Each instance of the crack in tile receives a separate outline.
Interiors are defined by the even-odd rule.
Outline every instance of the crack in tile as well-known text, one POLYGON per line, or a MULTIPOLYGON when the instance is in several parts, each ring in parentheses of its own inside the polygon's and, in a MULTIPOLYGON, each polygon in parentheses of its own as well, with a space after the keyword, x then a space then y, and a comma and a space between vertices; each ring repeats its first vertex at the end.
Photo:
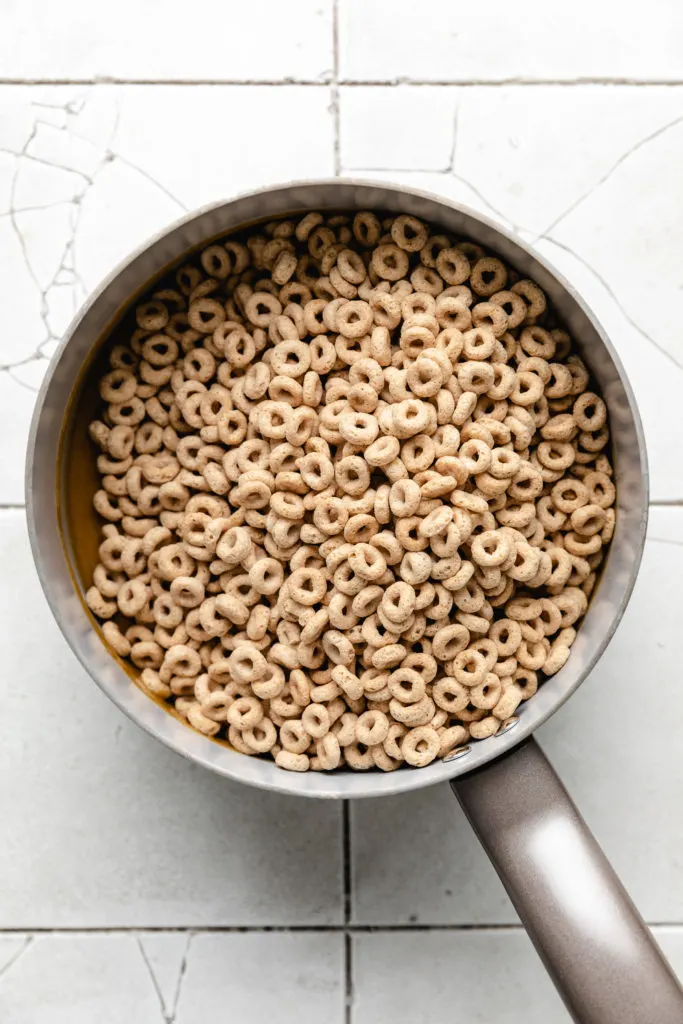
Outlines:
POLYGON ((144 963, 146 967, 155 992, 159 1002, 162 1021, 166 1024, 173 1024, 173 1017, 166 1013, 164 999, 155 974, 150 963, 139 935, 135 934, 134 937, 144 963))
POLYGON ((0 213, 0 218, 8 218, 15 214, 19 214, 44 211, 54 209, 63 206, 70 206, 73 200, 61 200, 57 202, 39 205, 35 205, 20 207, 15 207, 11 210, 0 213))
POLYGON ((0 969, 0 981, 8 972, 26 952, 33 942, 35 937, 32 935, 27 936, 23 945, 16 953, 12 955, 8 961, 0 969))
POLYGON ((68 115, 81 113, 87 99, 84 93, 76 97, 70 99, 63 103, 57 103, 53 104, 38 100, 31 99, 31 105, 37 107, 52 110, 62 110, 68 115))
POLYGON ((183 982, 185 977, 191 945, 195 932, 189 932, 187 936, 186 944, 181 963, 176 988, 174 995, 171 1013, 168 1019, 168 1024, 175 1024, 183 982))
POLYGON ((169 198, 179 206, 183 211, 188 212, 188 207, 169 190, 169 189, 156 179, 148 172, 128 159, 115 152, 110 150, 109 155, 111 161, 118 161, 122 163, 138 173, 163 192, 169 198))
POLYGON ((637 323, 624 307, 607 281, 582 257, 572 248, 550 236, 544 236, 545 240, 570 254, 589 270, 605 289, 629 324, 647 341, 678 369, 683 371, 683 364, 662 345, 658 342, 637 323))
MULTIPOLYGON (((138 173, 162 192, 183 211, 187 211, 188 207, 162 183, 142 167, 118 153, 113 149, 120 118, 120 105, 115 95, 115 113, 113 126, 99 162, 91 174, 33 155, 27 151, 37 136, 40 127, 48 128, 52 132, 61 133, 95 146, 94 142, 72 129, 72 125, 60 126, 36 118, 26 141, 20 151, 0 147, 0 152, 15 157, 16 163, 10 188, 9 209, 0 216, 8 218, 21 251, 26 270, 39 295, 39 315, 45 330, 45 335, 32 354, 15 362, 0 366, 0 372, 7 372, 18 385, 34 393, 38 390, 11 373, 12 369, 46 357, 42 346, 61 340, 53 332, 49 322, 50 313, 48 295, 57 284, 64 284, 81 289, 80 302, 86 297, 90 290, 76 267, 74 249, 84 201, 101 173, 108 164, 116 160, 138 173), (43 287, 33 268, 25 239, 17 217, 23 213, 53 208, 59 206, 67 206, 73 208, 68 237, 60 258, 59 264, 51 280, 43 287), (18 207, 15 199, 23 159, 72 174, 82 179, 84 185, 71 199, 52 204, 18 207), (59 283, 58 278, 68 275, 72 279, 59 283)), ((31 100, 32 106, 65 111, 68 117, 75 118, 82 110, 87 98, 83 95, 71 98, 63 104, 51 104, 31 100)))
MULTIPOLYGON (((0 372, 10 371, 17 368, 28 364, 36 360, 36 359, 43 356, 39 353, 35 353, 13 363, 0 365, 0 372)), ((41 345, 47 343, 41 341, 41 345)))
POLYGON ((36 121, 29 137, 23 148, 18 151, 5 148, 0 148, 0 153, 24 159, 50 168, 54 168, 82 177, 88 184, 92 184, 91 178, 82 171, 72 168, 66 167, 61 164, 51 162, 26 151, 26 147, 31 143, 36 136, 36 129, 41 126, 48 127, 59 132, 67 131, 68 130, 42 121, 36 121))
MULTIPOLYGON (((629 324, 650 344, 677 368, 683 370, 683 365, 662 345, 653 338, 627 311, 611 287, 598 271, 596 271, 588 261, 571 248, 545 233, 532 241, 532 246, 542 239, 569 253, 588 269, 601 284, 629 324)), ((484 194, 470 181, 452 169, 441 171, 421 171, 412 169, 411 173, 424 173, 449 175, 470 189, 496 218, 507 222, 517 234, 524 232, 532 234, 531 230, 515 222, 492 204, 484 194)), ((363 170, 379 173, 401 173, 401 169, 375 168, 364 168, 363 170)), ((452 156, 452 163, 454 167, 457 154, 455 147, 455 132, 452 156)), ((668 124, 668 128, 683 120, 683 116, 668 124)), ((403 169, 403 173, 409 173, 409 169, 403 169)), ((635 151, 636 145, 630 152, 635 151)))
MULTIPOLYGON (((41 346, 51 341, 59 340, 52 332, 49 322, 49 308, 47 296, 54 284, 57 276, 65 267, 65 262, 73 245, 80 212, 80 205, 94 183, 96 177, 104 162, 91 177, 78 172, 86 181, 86 185, 82 192, 67 204, 75 207, 77 212, 71 235, 68 240, 56 271, 47 287, 43 288, 32 266, 24 236, 16 217, 22 212, 15 207, 16 191, 23 158, 36 159, 28 154, 28 148, 36 136, 38 127, 42 122, 36 121, 21 151, 15 154, 17 161, 10 189, 10 198, 9 219, 21 250, 26 269, 37 290, 39 297, 39 314, 45 329, 46 336, 39 344, 31 357, 7 366, 7 370, 19 365, 24 365, 32 359, 45 358, 40 350, 41 346)), ((36 390, 14 376, 10 374, 15 381, 30 391, 36 390)), ((39 162, 51 167, 62 167, 39 159, 39 162)))
MULTIPOLYGON (((14 367, 10 367, 4 368, 0 371, 6 373, 16 384, 35 395, 37 394, 39 389, 30 384, 18 377, 12 371, 14 367)), ((31 362, 37 362, 39 357, 33 357, 25 361, 26 363, 31 362)), ((44 355, 39 358, 45 359, 44 355)))
POLYGON ((447 169, 450 174, 455 174, 455 165, 457 153, 457 144, 459 125, 459 121, 460 109, 459 104, 456 103, 453 116, 452 135, 452 139, 449 163, 447 169))
MULTIPOLYGON (((21 158, 27 154, 28 147, 36 134, 37 127, 35 123, 21 152, 19 153, 10 189, 9 212, 12 229, 18 241, 29 276, 33 281, 40 297, 40 310, 39 314, 45 328, 48 340, 51 336, 51 331, 47 319, 48 310, 46 296, 31 264, 26 243, 17 220, 15 205, 16 191, 21 165, 21 158)), ((36 349, 34 356, 38 354, 36 349)))
MULTIPOLYGON (((75 281, 82 289, 84 298, 88 291, 87 287, 74 266, 69 268, 66 264, 70 256, 73 263, 73 249, 80 219, 82 203, 95 182, 98 175, 111 160, 111 147, 118 127, 119 111, 117 103, 114 126, 102 159, 91 176, 35 157, 28 153, 28 148, 37 134, 38 126, 48 124, 37 119, 21 151, 15 154, 17 162, 10 190, 10 221, 21 249, 28 274, 33 281, 40 297, 40 308, 39 312, 47 336, 40 342, 32 356, 3 368, 9 370, 19 365, 24 365, 34 359, 46 358, 41 350, 43 345, 60 339, 52 332, 49 322, 50 313, 47 296, 55 284, 60 273, 70 271, 75 281), (23 158, 71 172, 81 176, 86 183, 82 191, 66 204, 73 207, 71 231, 61 256, 60 262, 50 282, 43 288, 32 267, 25 240, 15 217, 23 211, 15 207, 16 190, 23 158)), ((10 373, 16 382, 30 391, 36 390, 10 373)), ((63 107, 72 112, 76 110, 72 101, 63 107)), ((47 125, 57 131, 73 134, 66 128, 57 128, 47 125)))
POLYGON ((534 239, 534 244, 544 238, 549 238, 550 232, 554 229, 582 204, 585 200, 606 183, 622 164, 635 153, 648 144, 683 122, 683 114, 640 139, 621 155, 603 176, 592 186, 574 201, 570 206, 545 228, 543 232, 534 239))
POLYGON ((509 217, 495 207, 481 191, 466 178, 454 171, 450 171, 450 176, 470 189, 491 212, 497 219, 507 222, 512 228, 514 232, 518 234, 522 231, 525 230, 523 226, 517 224, 509 217))

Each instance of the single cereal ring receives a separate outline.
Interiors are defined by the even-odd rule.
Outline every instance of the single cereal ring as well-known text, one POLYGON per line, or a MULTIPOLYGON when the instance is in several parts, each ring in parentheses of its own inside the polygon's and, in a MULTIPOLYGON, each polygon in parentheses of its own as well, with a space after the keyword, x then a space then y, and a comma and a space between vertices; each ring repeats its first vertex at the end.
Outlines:
POLYGON ((379 245, 373 252, 370 265, 372 271, 382 280, 397 281, 406 276, 409 268, 409 258, 406 252, 393 243, 379 245))
POLYGON ((400 215, 394 219, 391 228, 391 237, 399 248, 408 252, 416 252, 421 250, 427 242, 429 235, 427 226, 417 218, 407 215, 400 215))
POLYGON ((389 507, 394 517, 399 519, 411 517, 416 513, 422 500, 422 496, 419 485, 413 480, 401 479, 392 484, 389 493, 389 507))
POLYGON ((358 771, 370 770, 374 766, 374 762, 371 750, 367 749, 361 749, 360 745, 354 741, 350 744, 344 745, 343 750, 344 759, 351 768, 358 771))
POLYGON ((240 645, 231 653, 228 659, 230 673, 238 682, 249 683, 255 682, 266 677, 268 673, 268 664, 263 655, 252 642, 248 642, 240 645))
POLYGON ((462 248, 445 248, 440 250, 436 258, 436 269, 445 282, 449 285, 461 285, 470 275, 470 263, 462 248))
POLYGON ((503 262, 494 257, 482 257, 474 263, 470 276, 470 285, 473 291, 482 296, 491 296, 505 288, 507 282, 508 272, 503 262))
POLYGON ((480 565, 486 567, 500 566, 509 559, 511 552, 511 540, 508 536, 497 530, 488 530, 478 535, 472 540, 471 549, 472 558, 480 565))
MULTIPOLYGON (((498 703, 492 710, 492 715, 500 721, 505 721, 513 715, 521 702, 532 694, 526 693, 516 683, 512 683, 505 688, 498 703)), ((531 677, 535 673, 530 673, 531 677)))
POLYGON ((346 412, 341 415, 339 421, 339 432, 344 439, 354 445, 365 448, 372 444, 377 439, 379 432, 379 425, 376 418, 368 413, 360 412, 346 412))
POLYGON ((485 739, 496 734, 500 727, 502 722, 492 715, 483 718, 477 721, 472 721, 470 725, 470 735, 475 739, 485 739))
POLYGON ((352 229, 353 235, 360 245, 366 248, 370 248, 377 245, 382 231, 380 222, 374 213, 367 211, 359 211, 354 217, 352 224, 352 229))
POLYGON ((589 503, 598 505, 605 510, 610 507, 615 503, 616 493, 613 482, 607 474, 596 470, 587 474, 583 479, 583 483, 587 489, 589 503))
POLYGON ((383 467, 388 465, 397 458, 401 449, 401 445, 396 437, 384 435, 379 437, 366 448, 364 453, 364 457, 367 463, 373 467, 383 467))
POLYGON ((397 438, 404 439, 409 438, 424 432, 429 423, 428 405, 416 399, 411 399, 394 404, 391 408, 391 416, 394 434, 397 438))
POLYGON ((388 735, 389 727, 389 720, 386 715, 382 711, 374 710, 369 710, 360 715, 356 723, 356 741, 368 747, 382 744, 388 735))
POLYGON ((607 518, 607 511, 597 504, 586 504, 574 510, 571 515, 571 524, 574 531, 584 537, 590 537, 602 531, 607 518))
POLYGON ((447 676, 435 682, 432 692, 433 700, 438 707, 446 711, 451 715, 458 715, 468 706, 470 697, 469 689, 451 677, 447 676))
POLYGON ((322 770, 329 771, 333 770, 340 765, 342 756, 340 743, 338 737, 328 731, 323 737, 316 742, 316 754, 322 770))
POLYGON ((496 337, 492 328, 484 325, 481 325, 465 332, 463 336, 463 353, 468 360, 485 360, 491 357, 494 351, 496 343, 496 337))
MULTIPOLYGON (((387 570, 387 563, 385 558, 377 548, 368 543, 358 543, 353 548, 348 557, 349 564, 353 572, 362 579, 371 582, 379 580, 387 570)), ((361 596, 362 590, 356 597, 361 596)))
POLYGON ((401 742, 401 752, 406 762, 415 767, 423 767, 430 763, 438 756, 441 745, 441 741, 438 732, 432 727, 425 725, 410 730, 401 742))
POLYGON ((562 472, 570 467, 575 460, 576 454, 574 446, 568 442, 550 441, 543 441, 538 445, 537 452, 539 462, 544 466, 553 471, 562 472))
POLYGON ((251 293, 244 306, 244 312, 247 318, 255 327, 268 328, 270 322, 281 315, 283 311, 281 302, 273 295, 266 291, 259 291, 251 293))
POLYGON ((470 688, 470 702, 474 707, 491 711, 498 703, 502 695, 503 689, 501 682, 497 675, 490 672, 485 676, 483 682, 474 687, 470 688))
MULTIPOLYGON (((456 368, 458 384, 464 392, 473 392, 474 396, 486 393, 494 384, 494 370, 490 363, 475 360, 459 363, 456 368)), ((458 416, 454 415, 453 422, 457 424, 460 419, 459 402, 455 409, 458 416)), ((474 403, 476 406, 476 397, 474 403)))
MULTIPOLYGON (((447 506, 441 506, 432 510, 421 522, 418 531, 423 537, 430 538, 443 533, 454 519, 454 513, 453 509, 447 506)), ((431 573, 431 558, 428 567, 431 573)))
POLYGON ((271 720, 267 718, 262 718, 257 724, 249 728, 245 728, 242 732, 242 738, 245 744, 257 753, 266 753, 272 750, 277 740, 277 732, 275 726, 271 720))
POLYGON ((402 581, 390 585, 385 591, 380 606, 385 616, 390 622, 398 624, 405 622, 414 611, 416 600, 416 593, 412 586, 402 581))
POLYGON ((471 313, 472 317, 472 321, 475 327, 484 327, 491 331, 496 339, 502 338, 506 333, 508 329, 508 322, 507 317, 502 307, 490 302, 481 302, 472 307, 471 313))
POLYGON ((129 369, 114 369, 101 379, 99 387, 100 395, 103 401, 121 406, 132 402, 136 393, 137 383, 135 376, 129 369))
POLYGON ((275 756, 275 762, 278 767, 291 771, 304 772, 309 770, 310 766, 310 760, 308 756, 302 753, 296 754, 288 750, 284 749, 279 751, 275 756))
POLYGON ((598 396, 592 392, 585 392, 577 398, 572 411, 574 421, 580 430, 592 432, 601 430, 605 426, 607 418, 607 411, 604 401, 598 396))
POLYGON ((394 719, 404 725, 411 727, 426 725, 433 719, 436 710, 434 701, 426 694, 420 701, 408 705, 391 698, 389 706, 389 712, 394 719))
POLYGON ((438 660, 444 662, 452 661, 465 649, 470 639, 470 635, 468 629, 460 623, 451 623, 438 629, 432 638, 432 648, 433 656, 438 660))
POLYGON ((434 360, 423 355, 418 357, 408 368, 406 372, 406 383, 415 396, 422 398, 434 397, 441 388, 444 376, 442 367, 434 360))
POLYGON ((392 697, 403 704, 414 704, 421 700, 426 694, 425 680, 417 670, 405 666, 401 666, 389 675, 387 685, 392 697))
POLYGON ((466 649, 457 654, 453 660, 450 671, 456 681, 467 687, 477 686, 483 681, 487 673, 487 666, 485 657, 478 651, 471 649, 466 649))
POLYGON ((307 735, 313 739, 320 740, 329 733, 330 727, 330 715, 327 707, 321 703, 314 703, 305 707, 302 713, 301 723, 307 735))

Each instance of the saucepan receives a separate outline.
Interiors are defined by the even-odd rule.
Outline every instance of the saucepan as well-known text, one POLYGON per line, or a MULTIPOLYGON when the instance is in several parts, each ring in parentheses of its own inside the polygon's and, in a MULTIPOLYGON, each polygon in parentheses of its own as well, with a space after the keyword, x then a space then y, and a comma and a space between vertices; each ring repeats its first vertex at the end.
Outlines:
POLYGON ((640 563, 647 521, 648 475, 642 428, 630 387, 615 350, 591 312, 567 282, 531 249, 482 216, 439 198, 401 187, 336 179, 266 189, 199 210, 158 235, 116 269, 81 310, 59 348, 38 398, 30 436, 27 466, 28 521, 34 557, 45 594, 67 641, 97 684, 133 720, 172 749, 211 770, 240 782, 288 794, 331 799, 382 797, 449 781, 574 1019, 589 1024, 682 1024, 683 991, 612 869, 532 735, 570 697, 594 667, 614 633, 628 601, 640 563), (405 768, 393 773, 289 773, 268 762, 245 756, 198 734, 138 689, 104 643, 84 604, 85 564, 97 548, 91 499, 96 487, 86 436, 87 411, 96 399, 89 375, 102 341, 151 283, 198 246, 247 224, 315 209, 370 209, 415 215, 492 249, 545 290, 599 384, 610 412, 617 491, 616 533, 604 569, 567 664, 538 690, 501 733, 457 751, 454 756, 419 769, 405 768))

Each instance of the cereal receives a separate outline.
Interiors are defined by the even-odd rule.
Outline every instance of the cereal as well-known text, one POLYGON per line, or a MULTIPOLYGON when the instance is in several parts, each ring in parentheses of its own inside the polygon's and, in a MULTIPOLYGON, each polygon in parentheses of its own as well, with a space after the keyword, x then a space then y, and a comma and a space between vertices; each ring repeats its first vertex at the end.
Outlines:
POLYGON ((92 502, 104 522, 97 566, 85 598, 113 652, 136 666, 143 690, 169 703, 196 730, 291 771, 380 770, 426 766, 469 741, 493 738, 544 680, 564 667, 616 523, 607 409, 567 334, 558 328, 541 289, 477 245, 438 234, 412 215, 383 218, 364 210, 349 217, 310 212, 298 220, 272 221, 244 239, 213 243, 175 272, 175 280, 139 302, 132 338, 111 348, 109 371, 101 378, 99 418, 89 426, 102 482, 92 502))

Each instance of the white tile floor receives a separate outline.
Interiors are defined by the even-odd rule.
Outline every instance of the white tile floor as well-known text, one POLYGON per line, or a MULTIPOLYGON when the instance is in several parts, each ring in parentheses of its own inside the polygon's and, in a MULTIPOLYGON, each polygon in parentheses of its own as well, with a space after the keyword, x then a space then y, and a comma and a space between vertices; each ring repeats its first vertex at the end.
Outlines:
POLYGON ((575 283, 605 324, 629 372, 644 418, 652 470, 652 513, 643 568, 628 613, 604 660, 576 698, 543 730, 542 741, 678 971, 683 973, 683 841, 679 632, 683 567, 683 459, 680 446, 683 339, 678 311, 683 287, 683 10, 675 0, 613 4, 582 0, 552 10, 540 0, 517 6, 489 0, 486 19, 470 18, 448 0, 300 0, 296 5, 204 3, 195 17, 179 1, 121 2, 107 20, 83 0, 9 4, 0 38, 0 247, 4 320, 0 332, 0 624, 4 670, 0 675, 0 1020, 5 1024, 198 1024, 218 1012, 235 1019, 368 1024, 442 1020, 553 1024, 567 1020, 497 879, 448 793, 442 789, 350 809, 277 798, 213 778, 152 742, 103 698, 78 666, 50 617, 32 566, 23 517, 23 459, 34 396, 59 337, 82 300, 125 252, 187 209, 268 182, 341 173, 413 183, 463 202, 517 230, 575 283))

